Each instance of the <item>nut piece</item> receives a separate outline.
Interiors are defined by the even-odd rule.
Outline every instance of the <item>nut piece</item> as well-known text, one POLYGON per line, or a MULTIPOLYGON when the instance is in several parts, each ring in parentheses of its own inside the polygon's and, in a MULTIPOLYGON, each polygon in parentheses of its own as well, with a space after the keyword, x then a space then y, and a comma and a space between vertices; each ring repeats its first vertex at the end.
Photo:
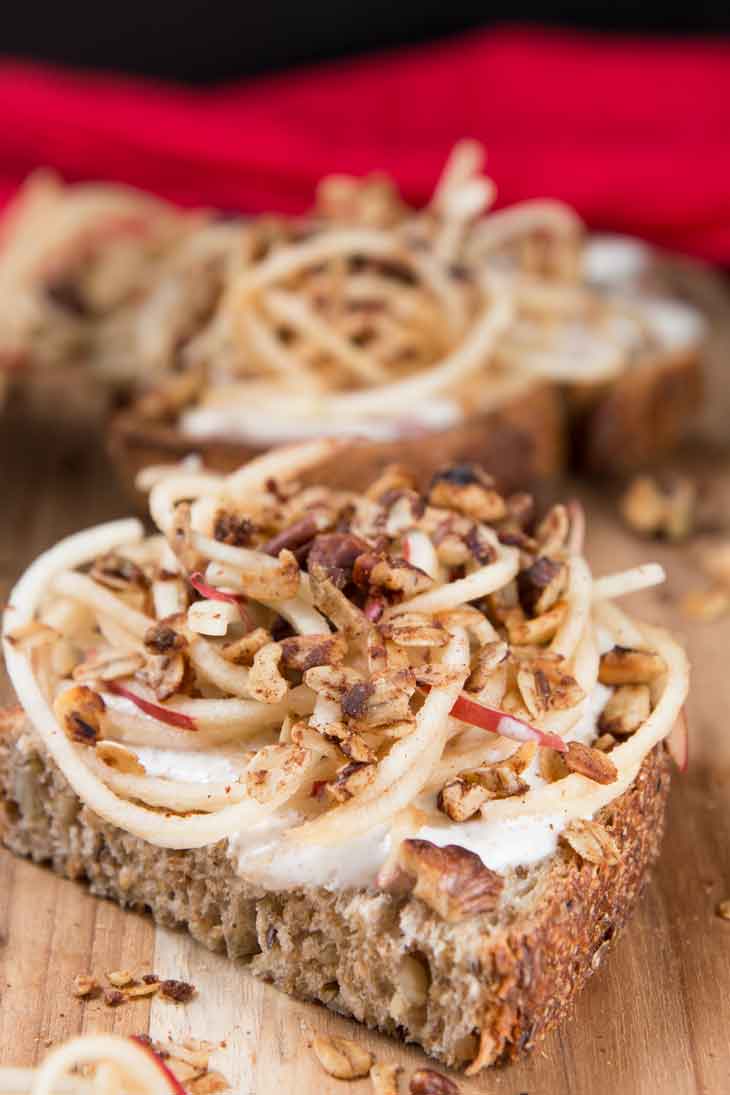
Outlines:
POLYGON ((399 646, 408 647, 440 647, 446 645, 449 640, 449 634, 439 621, 435 621, 429 616, 415 612, 407 612, 399 615, 392 620, 380 625, 379 630, 383 637, 399 646))
POLYGON ((535 562, 518 574, 517 581, 520 600, 524 609, 531 616, 539 616, 553 606, 563 592, 567 577, 567 568, 565 564, 541 555, 535 562))
POLYGON ((124 988, 129 985, 134 981, 134 976, 130 971, 126 970, 109 971, 106 975, 107 979, 112 986, 116 988, 124 988))
POLYGON ((485 866, 479 856, 457 845, 439 847, 426 840, 408 839, 401 843, 398 856, 398 866, 406 878, 415 897, 420 899, 447 922, 457 922, 494 909, 498 903, 504 884, 502 877, 485 866))
POLYGON ((650 691, 648 685, 624 685, 616 689, 606 704, 598 719, 598 727, 602 732, 621 737, 633 734, 648 718, 651 710, 650 691))
POLYGON ((286 668, 305 672, 311 668, 328 665, 340 665, 346 655, 347 646, 345 637, 341 634, 310 634, 290 637, 281 641, 282 657, 282 665, 286 668))
POLYGON ((713 622, 725 616, 730 610, 730 592, 718 587, 707 590, 695 590, 688 593, 682 599, 681 606, 684 613, 689 617, 707 622, 713 622))
POLYGON ((278 643, 272 642, 264 646, 255 654, 248 678, 248 689, 253 698, 268 705, 280 702, 285 696, 289 687, 288 683, 278 670, 283 654, 282 648, 278 643))
POLYGON ((100 741, 96 748, 96 755, 104 764, 118 772, 138 776, 144 775, 146 770, 135 754, 124 746, 112 741, 100 741))
POLYGON ((611 685, 636 684, 648 684, 667 670, 663 659, 657 654, 651 652, 636 650, 616 645, 609 651, 601 656, 599 668, 599 681, 604 684, 611 685))
POLYGON ((717 907, 717 915, 721 918, 730 921, 730 899, 725 899, 719 903, 717 907))
POLYGON ((596 864, 617 864, 620 858, 620 851, 614 838, 604 826, 591 819, 574 819, 566 828, 561 835, 561 840, 568 844, 583 860, 596 864))
POLYGON ((88 746, 95 746, 102 736, 101 718, 106 708, 101 696, 86 686, 81 685, 69 688, 60 693, 54 702, 54 711, 68 738, 75 743, 88 746))
POLYGON ((615 764, 602 752, 578 742, 570 742, 564 758, 566 766, 571 772, 575 772, 601 784, 608 784, 614 782, 618 775, 615 764))
POLYGON ((371 1067, 370 1078, 372 1082, 374 1095, 399 1095, 399 1075, 402 1070, 400 1066, 377 1062, 371 1067))
POLYGON ((467 464, 457 464, 436 473, 432 481, 429 492, 429 502, 434 506, 455 510, 477 521, 490 522, 502 519, 507 513, 505 501, 495 488, 494 480, 477 465, 467 464))
POLYGON ((189 983, 183 981, 172 979, 168 979, 160 982, 160 990, 163 997, 175 1003, 187 1003, 192 999, 196 992, 195 986, 189 983))
POLYGON ((451 1079, 430 1069, 419 1069, 413 1075, 410 1082, 410 1095, 459 1095, 459 1088, 451 1079))
POLYGON ((687 477, 679 477, 665 489, 650 476, 639 476, 632 481, 621 500, 620 506, 622 515, 628 526, 638 533, 647 536, 661 535, 673 541, 685 540, 693 529, 697 497, 697 489, 695 483, 687 477))
POLYGON ((352 762, 339 770, 335 778, 327 782, 326 787, 330 794, 339 802, 345 802, 360 793, 374 781, 376 773, 376 765, 371 763, 352 762))
POLYGON ((314 1038, 312 1047, 322 1067, 330 1075, 341 1080, 351 1080, 367 1076, 373 1064, 373 1057, 366 1049, 350 1039, 340 1037, 320 1035, 314 1038))
POLYGON ((555 636, 567 612, 567 601, 558 601, 549 609, 538 616, 529 619, 525 619, 521 609, 512 610, 506 614, 505 621, 510 642, 516 645, 541 644, 549 641, 555 636))
POLYGON ((78 974, 74 977, 72 989, 73 995, 78 998, 90 998, 97 995, 100 991, 98 983, 94 977, 87 974, 78 974))

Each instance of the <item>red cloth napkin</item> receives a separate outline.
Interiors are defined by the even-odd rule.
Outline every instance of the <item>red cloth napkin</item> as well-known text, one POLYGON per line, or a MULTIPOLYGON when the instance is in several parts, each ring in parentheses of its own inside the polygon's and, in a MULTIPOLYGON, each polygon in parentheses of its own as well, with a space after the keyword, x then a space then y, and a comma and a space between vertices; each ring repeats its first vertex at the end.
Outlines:
POLYGON ((452 142, 464 135, 485 141, 501 205, 533 196, 557 196, 573 204, 594 228, 621 230, 705 258, 730 263, 730 43, 704 39, 672 40, 584 35, 532 30, 482 31, 434 44, 204 89, 194 90, 114 76, 81 74, 10 61, 0 62, 0 197, 7 197, 32 167, 49 163, 70 180, 89 178, 124 180, 186 204, 210 204, 226 209, 299 211, 310 205, 315 182, 333 170, 361 173, 377 168, 392 172, 413 201, 427 199, 452 142))

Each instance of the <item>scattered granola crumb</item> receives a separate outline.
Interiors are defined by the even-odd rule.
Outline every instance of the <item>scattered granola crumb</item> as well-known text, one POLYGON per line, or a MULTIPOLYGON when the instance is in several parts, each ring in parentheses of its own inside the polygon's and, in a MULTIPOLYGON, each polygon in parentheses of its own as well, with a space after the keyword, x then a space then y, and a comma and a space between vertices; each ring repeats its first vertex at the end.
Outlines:
POLYGON ((730 899, 725 899, 719 903, 717 907, 717 914, 721 919, 730 920, 730 899))
POLYGON ((722 618, 730 612, 730 592, 718 587, 714 587, 707 590, 695 590, 685 595, 681 603, 682 610, 688 617, 707 622, 713 622, 722 618))
POLYGON ((373 1057, 366 1049, 350 1039, 338 1037, 321 1035, 315 1037, 313 1043, 313 1049, 323 1069, 330 1075, 338 1079, 349 1080, 360 1078, 368 1075, 373 1064, 373 1057))
POLYGON ((111 985, 116 988, 123 988, 131 984, 134 980, 133 974, 127 970, 115 970, 107 973, 106 978, 111 985))
POLYGON ((104 995, 104 1001, 107 1006, 112 1007, 120 1006, 127 998, 123 991, 116 989, 105 990, 104 995))
POLYGON ((694 529, 697 498, 697 487, 693 480, 686 476, 678 476, 668 485, 661 484, 652 476, 642 475, 633 479, 620 500, 620 511, 625 522, 630 529, 640 535, 652 537, 659 536, 675 542, 686 539, 694 529))
POLYGON ((100 986, 94 977, 88 974, 78 974, 74 977, 72 991, 74 996, 78 998, 87 999, 97 997, 100 993, 100 986))
POLYGON ((192 999, 196 992, 195 986, 189 983, 183 981, 172 979, 168 979, 160 982, 160 992, 163 997, 175 1003, 187 1003, 192 999))

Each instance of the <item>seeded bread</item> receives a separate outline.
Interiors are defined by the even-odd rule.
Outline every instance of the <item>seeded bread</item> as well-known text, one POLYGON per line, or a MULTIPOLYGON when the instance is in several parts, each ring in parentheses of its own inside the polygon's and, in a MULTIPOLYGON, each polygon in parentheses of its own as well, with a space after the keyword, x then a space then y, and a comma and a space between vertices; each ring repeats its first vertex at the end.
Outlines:
POLYGON ((93 893, 132 908, 150 911, 160 925, 186 928, 203 944, 245 963, 251 973, 297 997, 320 1002, 336 1011, 423 1047, 432 1057, 457 1068, 507 1061, 528 1050, 569 1013, 576 996, 631 913, 660 846, 669 781, 668 759, 662 744, 652 750, 631 787, 597 816, 619 845, 620 857, 616 865, 591 865, 562 843, 554 857, 509 876, 497 911, 449 924, 418 899, 362 889, 334 893, 318 888, 269 893, 237 878, 223 842, 197 851, 162 850, 105 823, 83 806, 19 715, 2 719, 0 735, 0 840, 15 853, 52 866, 60 875, 88 883, 93 893))

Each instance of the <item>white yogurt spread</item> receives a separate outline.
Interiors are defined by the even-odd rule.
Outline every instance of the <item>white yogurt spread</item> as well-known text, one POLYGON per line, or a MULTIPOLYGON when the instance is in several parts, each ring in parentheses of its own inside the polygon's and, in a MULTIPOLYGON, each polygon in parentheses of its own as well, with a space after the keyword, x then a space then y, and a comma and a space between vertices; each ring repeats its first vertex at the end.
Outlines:
MULTIPOLYGON (((284 832, 303 820, 295 810, 284 810, 256 826, 229 839, 229 848, 240 876, 271 889, 285 889, 303 885, 319 885, 331 890, 372 885, 390 850, 390 833, 387 826, 379 826, 342 846, 307 846, 282 843, 284 832)), ((498 871, 534 863, 553 853, 566 818, 560 813, 490 821, 488 815, 472 821, 457 824, 438 811, 434 794, 417 799, 414 805, 430 814, 428 823, 408 834, 441 846, 454 843, 476 853, 488 867, 498 871)), ((583 715, 565 738, 588 743, 595 737, 597 718, 612 691, 598 683, 585 702, 583 715)), ((521 777, 534 788, 544 783, 537 770, 537 757, 521 777)), ((495 739, 494 760, 505 754, 503 739, 495 739)))
POLYGON ((400 405, 389 415, 387 405, 376 415, 348 418, 341 416, 334 419, 324 411, 284 417, 273 416, 268 408, 257 408, 253 397, 250 405, 203 406, 186 410, 180 417, 180 429, 188 437, 198 439, 213 436, 220 436, 266 445, 282 441, 303 441, 323 436, 336 437, 359 437, 374 441, 386 442, 426 432, 446 429, 460 422, 464 414, 457 402, 447 399, 436 399, 420 402, 413 413, 405 413, 400 405))

